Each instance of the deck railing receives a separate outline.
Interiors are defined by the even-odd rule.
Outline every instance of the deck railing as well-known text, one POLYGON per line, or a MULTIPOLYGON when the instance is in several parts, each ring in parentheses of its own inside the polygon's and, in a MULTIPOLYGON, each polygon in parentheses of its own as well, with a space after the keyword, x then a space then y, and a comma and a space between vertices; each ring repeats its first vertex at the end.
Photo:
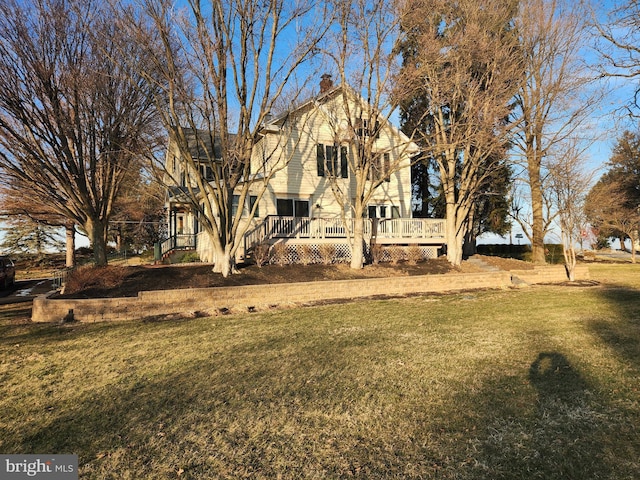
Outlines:
POLYGON ((435 240, 437 239, 444 240, 445 236, 445 225, 443 219, 433 219, 417 218, 410 219, 396 218, 394 219, 378 219, 374 228, 374 237, 389 239, 393 238, 402 239, 424 239, 435 240))
POLYGON ((161 255, 165 255, 165 254, 174 250, 181 250, 192 249, 196 248, 196 234, 178 234, 172 236, 161 242, 161 255))
MULTIPOLYGON (((349 220, 350 224, 347 230, 340 218, 316 218, 298 217, 268 216, 263 223, 258 225, 247 233, 245 239, 248 245, 254 245, 268 239, 344 239, 348 237, 348 230, 353 233, 353 219, 349 220)), ((416 239, 444 241, 445 236, 444 219, 407 219, 397 218, 395 219, 365 219, 364 228, 364 235, 368 238, 407 240, 416 239)))
POLYGON ((319 239, 328 238, 347 238, 347 231, 340 218, 318 218, 296 217, 268 216, 266 220, 265 231, 266 238, 315 238, 319 239))

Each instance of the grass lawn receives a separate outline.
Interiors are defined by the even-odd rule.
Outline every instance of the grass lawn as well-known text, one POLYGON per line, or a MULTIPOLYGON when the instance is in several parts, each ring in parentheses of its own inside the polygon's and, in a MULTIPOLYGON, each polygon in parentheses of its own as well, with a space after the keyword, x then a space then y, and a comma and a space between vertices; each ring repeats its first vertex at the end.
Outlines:
POLYGON ((592 266, 592 277, 603 283, 591 287, 543 286, 524 289, 360 302, 232 316, 176 321, 61 326, 21 324, 11 320, 8 307, 0 307, 0 453, 77 453, 80 458, 80 478, 140 479, 277 478, 590 479, 640 479, 640 265, 592 266))

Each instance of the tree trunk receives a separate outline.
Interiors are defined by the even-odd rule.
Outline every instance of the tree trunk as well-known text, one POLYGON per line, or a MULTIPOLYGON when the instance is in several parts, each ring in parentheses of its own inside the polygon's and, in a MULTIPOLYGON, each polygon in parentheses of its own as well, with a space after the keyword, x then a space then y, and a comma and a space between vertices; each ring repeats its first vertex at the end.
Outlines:
POLYGON ((121 253, 124 251, 123 242, 122 226, 118 226, 118 228, 116 236, 116 248, 117 252, 121 253))
POLYGON ((624 235, 620 235, 619 238, 620 247, 620 251, 625 252, 626 252, 625 237, 624 235))
POLYGON ((445 228, 447 247, 447 259, 453 266, 458 266, 462 263, 463 246, 464 236, 459 232, 457 227, 456 208, 455 204, 447 203, 446 210, 445 228))
POLYGON ((576 260, 576 252, 570 237, 567 237, 563 232, 563 256, 564 256, 566 272, 569 279, 569 281, 575 281, 575 269, 577 261, 576 260))
POLYGON ((531 238, 532 248, 532 260, 534 264, 546 264, 545 256, 544 233, 543 203, 542 188, 540 178, 540 167, 535 160, 529 160, 529 164, 528 169, 531 194, 532 222, 531 238))
POLYGON ((231 251, 231 245, 226 245, 224 248, 214 242, 214 266, 212 270, 215 273, 220 273, 225 278, 232 274, 238 273, 235 256, 231 251))
POLYGON ((475 237, 469 234, 465 236, 462 249, 463 257, 466 258, 473 256, 477 253, 477 245, 475 237))
POLYGON ((96 266, 107 266, 107 221, 88 219, 85 228, 90 237, 89 239, 93 248, 94 262, 96 266))
POLYGON ((75 267, 75 227, 73 223, 67 223, 65 227, 66 233, 66 267, 71 268, 75 267))
POLYGON ((356 208, 353 233, 353 242, 351 248, 351 262, 350 267, 353 269, 362 269, 364 264, 364 219, 362 215, 362 210, 358 215, 358 208, 356 208))

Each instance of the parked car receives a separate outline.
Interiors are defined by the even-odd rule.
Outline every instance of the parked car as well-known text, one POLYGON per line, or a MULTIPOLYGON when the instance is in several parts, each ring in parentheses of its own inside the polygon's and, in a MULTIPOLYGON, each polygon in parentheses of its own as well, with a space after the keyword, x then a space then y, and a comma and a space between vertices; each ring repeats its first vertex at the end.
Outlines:
POLYGON ((0 256, 0 288, 5 289, 9 286, 15 284, 15 265, 11 258, 4 256, 0 256))

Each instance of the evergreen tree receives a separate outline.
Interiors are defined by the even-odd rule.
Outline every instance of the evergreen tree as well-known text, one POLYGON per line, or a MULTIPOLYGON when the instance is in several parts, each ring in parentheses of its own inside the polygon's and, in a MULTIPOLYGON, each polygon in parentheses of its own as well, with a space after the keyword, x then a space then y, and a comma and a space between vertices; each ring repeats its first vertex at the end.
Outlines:
POLYGON ((589 192, 586 203, 586 212, 589 222, 598 229, 598 235, 599 239, 615 237, 619 238, 622 249, 625 239, 638 230, 638 225, 628 227, 627 223, 637 217, 640 207, 640 133, 625 131, 621 135, 613 149, 607 170, 589 192))
POLYGON ((12 218, 5 223, 8 225, 2 228, 3 238, 0 248, 5 252, 12 255, 21 254, 35 254, 40 261, 47 252, 64 250, 65 244, 60 235, 60 229, 32 219, 28 217, 21 216, 12 218))
POLYGON ((447 254, 449 261, 457 266, 462 259, 463 245, 473 245, 478 234, 487 231, 504 231, 507 227, 506 208, 497 209, 497 198, 501 193, 505 207, 510 176, 506 169, 506 153, 514 124, 509 121, 510 107, 521 71, 518 59, 518 43, 512 24, 517 11, 517 2, 499 2, 490 0, 453 2, 433 0, 408 1, 403 24, 407 38, 401 49, 403 65, 399 83, 402 129, 420 143, 425 153, 425 161, 415 168, 413 191, 418 194, 415 203, 423 214, 446 217, 447 254), (437 165, 437 182, 431 182, 430 165, 437 165))

